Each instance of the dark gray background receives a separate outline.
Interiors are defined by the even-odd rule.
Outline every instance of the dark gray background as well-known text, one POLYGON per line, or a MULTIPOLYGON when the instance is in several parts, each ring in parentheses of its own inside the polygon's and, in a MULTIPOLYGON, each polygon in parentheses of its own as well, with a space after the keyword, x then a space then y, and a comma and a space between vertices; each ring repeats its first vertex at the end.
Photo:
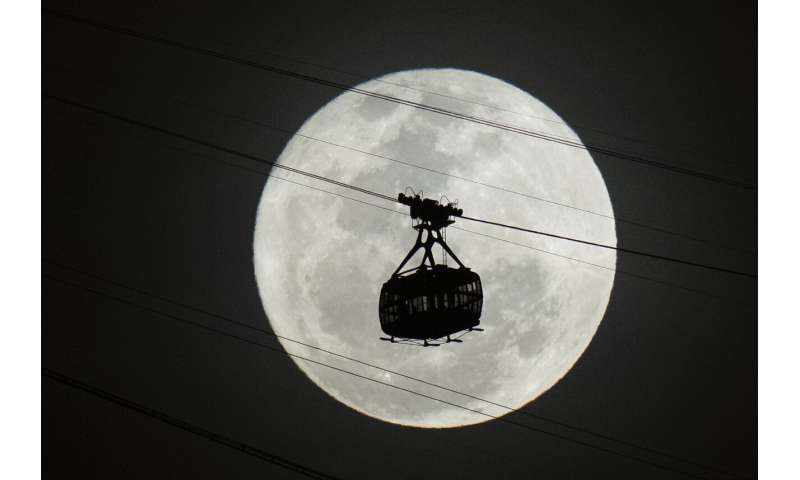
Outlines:
MULTIPOLYGON (((293 2, 278 7, 259 2, 220 5, 52 1, 43 6, 342 82, 357 84, 360 78, 269 54, 274 53, 370 78, 405 69, 440 66, 471 69, 506 80, 547 103, 589 143, 638 153, 670 163, 750 183, 756 183, 755 6, 724 3, 617 4, 405 2, 391 6, 293 2), (612 132, 613 136, 582 130, 580 126, 612 132)), ((421 430, 382 423, 349 410, 318 389, 285 356, 185 325, 46 278, 43 287, 43 364, 78 379, 319 470, 344 478, 471 477, 558 477, 675 478, 679 475, 499 422, 446 430, 421 430)), ((265 168, 46 99, 43 103, 43 257, 260 327, 266 327, 252 268, 252 230, 264 177, 217 161, 265 168), (168 148, 177 147, 213 157, 200 157, 168 148)), ((756 280, 620 255, 617 268, 713 293, 722 300, 618 274, 607 314, 589 348, 566 377, 526 409, 536 414, 745 475, 755 475, 756 280)), ((171 101, 176 98, 293 130, 339 91, 43 15, 43 83, 45 92, 102 108, 271 159, 278 157, 287 136, 171 101)), ((43 378, 43 462, 47 476, 142 477, 297 477, 292 473, 43 378)), ((607 182, 616 215, 750 251, 756 248, 756 193, 593 154, 607 182)), ((618 223, 619 245, 755 272, 756 257, 618 223)), ((272 340, 45 262, 43 273, 270 344, 272 340)), ((699 469, 522 417, 531 425, 697 473, 699 469)), ((365 319, 365 334, 378 336, 377 319, 365 319)))

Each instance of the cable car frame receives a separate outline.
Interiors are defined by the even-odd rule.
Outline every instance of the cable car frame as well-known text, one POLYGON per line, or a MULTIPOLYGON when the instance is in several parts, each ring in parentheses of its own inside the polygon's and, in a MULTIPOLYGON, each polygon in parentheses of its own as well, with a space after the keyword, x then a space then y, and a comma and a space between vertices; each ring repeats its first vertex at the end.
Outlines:
POLYGON ((412 197, 400 193, 397 201, 411 207, 411 218, 419 222, 412 226, 418 233, 415 243, 390 278, 382 287, 379 302, 379 318, 382 331, 389 336, 380 339, 389 342, 425 346, 437 346, 443 343, 461 342, 460 337, 472 331, 484 331, 478 327, 483 303, 483 293, 479 275, 466 267, 446 243, 442 230, 454 222, 451 218, 461 215, 463 211, 451 203, 443 205, 434 200, 421 198, 418 194, 412 197), (424 249, 422 261, 418 266, 403 270, 407 263, 420 249, 424 249), (436 264, 432 249, 438 244, 444 252, 444 264, 436 264), (458 264, 458 268, 449 267, 446 263, 447 255, 458 264))

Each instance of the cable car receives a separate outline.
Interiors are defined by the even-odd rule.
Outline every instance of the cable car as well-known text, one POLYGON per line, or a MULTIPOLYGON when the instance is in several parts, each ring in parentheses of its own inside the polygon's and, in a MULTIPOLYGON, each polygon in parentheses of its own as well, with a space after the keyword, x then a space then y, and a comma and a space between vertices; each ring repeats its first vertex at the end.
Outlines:
POLYGON ((418 231, 416 242, 392 275, 382 286, 379 302, 379 318, 382 331, 389 336, 380 339, 396 343, 405 343, 426 346, 436 346, 445 342, 462 342, 457 338, 452 338, 455 334, 483 330, 478 328, 483 302, 483 296, 480 276, 465 266, 448 246, 441 231, 455 221, 450 218, 461 216, 464 212, 453 203, 442 204, 432 199, 424 199, 419 195, 409 196, 399 193, 398 202, 409 205, 414 229, 418 231), (424 249, 423 259, 419 266, 406 270, 402 269, 419 249, 424 249), (436 264, 431 248, 438 243, 444 251, 444 264, 436 264), (458 264, 458 268, 449 267, 446 263, 447 255, 458 264))

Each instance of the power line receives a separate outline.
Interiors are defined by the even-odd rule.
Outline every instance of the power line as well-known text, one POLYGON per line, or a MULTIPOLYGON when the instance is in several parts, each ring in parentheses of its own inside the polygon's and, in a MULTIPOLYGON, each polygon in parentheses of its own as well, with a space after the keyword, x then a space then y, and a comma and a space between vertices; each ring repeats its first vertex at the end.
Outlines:
MULTIPOLYGON (((599 264, 514 241, 459 227, 451 226, 450 228, 534 251, 572 261, 619 274, 673 288, 752 308, 753 304, 741 301, 737 298, 727 298, 704 290, 692 288, 687 286, 599 264)), ((150 142, 160 148, 179 152, 184 154, 215 161, 231 167, 298 186, 341 198, 392 213, 409 217, 408 213, 396 210, 342 194, 291 180, 253 168, 236 163, 227 161, 221 158, 179 147, 165 143, 151 140, 150 142)), ((143 138, 140 134, 133 134, 143 138)))
MULTIPOLYGON (((563 121, 524 113, 490 104, 472 100, 462 97, 424 89, 401 83, 386 80, 362 73, 357 73, 306 60, 247 44, 237 44, 214 38, 208 38, 207 40, 225 46, 251 51, 255 53, 283 59, 298 64, 305 65, 332 72, 346 75, 364 81, 372 81, 409 90, 453 100, 511 114, 569 127, 574 130, 597 133, 605 136, 643 145, 649 145, 661 149, 663 153, 677 154, 681 151, 697 155, 701 154, 696 150, 685 146, 677 148, 628 135, 624 135, 599 128, 576 124, 569 124, 563 121)), ((632 152, 625 152, 636 155, 642 155, 632 152)))
POLYGON ((46 98, 52 99, 72 106, 77 107, 127 123, 181 139, 223 152, 241 157, 294 173, 356 191, 395 203, 398 202, 396 198, 343 182, 331 179, 305 171, 284 165, 257 156, 244 153, 194 137, 186 135, 127 117, 57 96, 45 94, 46 98))
MULTIPOLYGON (((599 264, 514 241, 459 227, 451 226, 450 228, 534 251, 572 261, 619 274, 673 288, 752 308, 753 304, 741 301, 737 298, 727 298, 704 290, 692 288, 687 286, 599 264)), ((227 161, 221 158, 179 147, 165 143, 151 140, 151 143, 160 148, 174 151, 200 158, 211 160, 238 169, 298 186, 341 198, 392 213, 409 217, 408 213, 389 208, 339 193, 298 182, 236 163, 227 161)), ((133 134, 143 138, 143 135, 133 134)))
POLYGON ((287 352, 283 349, 259 342, 212 327, 196 321, 186 319, 128 300, 101 291, 45 274, 44 278, 95 294, 135 308, 208 331, 218 335, 229 337, 285 356, 295 358, 359 378, 444 404, 489 418, 514 425, 528 430, 599 451, 624 458, 656 468, 693 478, 704 479, 705 477, 664 465, 588 442, 580 440, 512 420, 502 416, 494 415, 407 388, 378 380, 361 374, 300 355, 287 352))
MULTIPOLYGON (((360 187, 335 180, 288 166, 253 155, 244 153, 239 151, 157 126, 71 100, 45 93, 44 97, 115 119, 133 125, 178 138, 226 153, 234 155, 312 178, 383 199, 394 203, 398 203, 396 198, 360 187)), ((470 217, 462 216, 460 218, 516 230, 613 250, 635 255, 641 256, 732 274, 756 278, 755 274, 655 254, 619 247, 602 244, 536 230, 470 217)))
POLYGON ((171 100, 197 110, 202 110, 214 113, 221 116, 264 127, 294 137, 304 138, 310 140, 382 159, 399 164, 500 191, 592 215, 607 219, 611 221, 628 224, 637 227, 677 237, 727 250, 743 253, 754 256, 755 252, 740 248, 723 245, 684 233, 617 216, 605 214, 535 195, 491 184, 474 179, 461 176, 383 155, 356 148, 331 141, 322 139, 305 134, 278 127, 259 121, 226 112, 207 106, 200 106, 183 101, 171 100))
POLYGON ((245 443, 203 428, 186 421, 138 403, 100 388, 78 380, 72 377, 45 367, 42 370, 43 376, 98 397, 122 407, 132 410, 193 434, 200 436, 217 443, 241 452, 245 454, 276 465, 312 479, 323 480, 334 480, 336 477, 314 470, 299 463, 291 461, 282 457, 245 443))
POLYGON ((84 25, 157 43, 208 56, 296 79, 315 83, 344 91, 352 92, 463 120, 512 132, 600 154, 713 182, 737 187, 749 190, 755 190, 755 185, 744 182, 657 161, 640 156, 617 151, 602 146, 586 145, 578 141, 556 137, 547 134, 448 110, 362 89, 344 84, 241 58, 157 36, 45 8, 45 13, 84 25))
MULTIPOLYGON (((165 100, 198 111, 209 113, 242 122, 260 126, 286 135, 290 138, 301 138, 348 150, 428 172, 508 193, 532 200, 538 201, 599 217, 612 221, 626 224, 664 234, 669 235, 704 244, 717 248, 755 256, 753 251, 721 244, 688 234, 618 216, 605 214, 543 197, 495 185, 409 162, 316 137, 291 130, 217 109, 207 105, 200 105, 173 97, 165 96, 159 96, 165 100)), ((63 70, 70 70, 61 65, 56 66, 63 70)))
POLYGON ((223 316, 195 306, 176 301, 140 288, 135 287, 55 261, 44 258, 45 262, 65 270, 71 271, 136 293, 235 325, 270 336, 284 340, 381 371, 395 375, 446 391, 502 408, 513 414, 520 414, 569 429, 650 453, 655 454, 712 471, 729 475, 735 474, 707 465, 671 454, 599 433, 580 427, 515 408, 474 395, 460 391, 415 377, 311 344, 278 334, 273 331, 256 327, 244 322, 223 316))
MULTIPOLYGON (((562 258, 620 274, 666 286, 706 296, 720 300, 737 304, 748 307, 753 308, 754 304, 743 302, 740 299, 728 298, 703 290, 697 289, 631 272, 598 264, 553 252, 528 245, 483 233, 454 226, 450 226, 449 228, 462 231, 513 245, 562 258)), ((375 205, 373 205, 379 208, 385 208, 375 205)))
POLYGON ((517 226, 475 218, 461 215, 463 216, 457 217, 467 220, 511 229, 564 240, 626 253, 662 260, 693 266, 717 271, 732 274, 744 276, 756 279, 756 275, 751 273, 684 260, 625 248, 603 244, 585 240, 564 236, 517 226))

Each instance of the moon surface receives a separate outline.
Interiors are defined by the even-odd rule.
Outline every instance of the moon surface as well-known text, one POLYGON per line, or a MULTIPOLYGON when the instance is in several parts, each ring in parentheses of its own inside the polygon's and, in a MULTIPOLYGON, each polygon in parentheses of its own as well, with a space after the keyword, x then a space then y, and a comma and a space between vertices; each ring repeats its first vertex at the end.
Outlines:
MULTIPOLYGON (((481 276, 484 289, 483 332, 470 332, 459 342, 428 349, 379 341, 378 300, 381 284, 387 280, 416 239, 406 207, 300 175, 273 168, 259 201, 254 236, 254 266, 259 292, 270 325, 301 371, 334 399, 370 417, 407 426, 441 428, 474 424, 508 413, 508 409, 373 368, 295 342, 302 342, 514 409, 530 403, 562 378, 586 349, 604 316, 614 281, 616 252, 459 219, 447 232, 447 242, 463 262, 481 276), (349 375, 319 362, 360 375, 349 375), (405 390, 441 399, 436 401, 405 390)), ((339 94, 307 120, 283 150, 277 163, 392 196, 410 187, 430 198, 457 200, 465 215, 613 245, 617 245, 612 205, 602 176, 588 151, 352 92, 339 94), (558 205, 565 204, 601 214, 595 215, 558 205)), ((547 105, 509 83, 480 73, 454 69, 421 69, 394 73, 363 83, 357 88, 577 141, 581 139, 547 105)))

